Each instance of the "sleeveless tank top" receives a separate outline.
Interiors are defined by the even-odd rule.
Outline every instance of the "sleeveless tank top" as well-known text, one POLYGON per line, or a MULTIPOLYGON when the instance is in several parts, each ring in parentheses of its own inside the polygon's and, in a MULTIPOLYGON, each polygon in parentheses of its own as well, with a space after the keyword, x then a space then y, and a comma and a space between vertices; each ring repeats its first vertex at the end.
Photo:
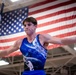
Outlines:
POLYGON ((28 38, 24 38, 21 45, 20 50, 21 51, 23 55, 24 62, 25 66, 24 64, 25 71, 28 70, 30 71, 35 70, 43 70, 44 68, 45 63, 47 56, 47 49, 44 48, 40 43, 39 38, 39 34, 38 34, 33 41, 34 42, 29 43, 27 39, 28 38))

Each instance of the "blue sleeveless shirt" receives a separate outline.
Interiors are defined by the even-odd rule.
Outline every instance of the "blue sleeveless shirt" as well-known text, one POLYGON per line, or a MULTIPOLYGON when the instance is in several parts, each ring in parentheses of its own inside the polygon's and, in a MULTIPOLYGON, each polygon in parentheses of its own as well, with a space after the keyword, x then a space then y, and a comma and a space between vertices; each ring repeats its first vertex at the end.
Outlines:
POLYGON ((44 48, 40 43, 39 38, 39 34, 38 34, 33 41, 34 42, 29 43, 27 39, 28 38, 24 38, 21 45, 20 50, 22 52, 25 65, 25 71, 30 70, 28 71, 39 70, 43 70, 44 68, 45 63, 47 56, 47 49, 44 48))

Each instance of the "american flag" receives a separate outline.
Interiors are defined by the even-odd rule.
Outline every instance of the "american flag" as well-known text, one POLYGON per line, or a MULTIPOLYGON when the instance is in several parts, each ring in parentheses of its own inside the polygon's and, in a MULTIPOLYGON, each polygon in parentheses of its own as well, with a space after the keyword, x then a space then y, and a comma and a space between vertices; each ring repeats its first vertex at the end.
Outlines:
MULTIPOLYGON (((76 1, 74 0, 46 0, 44 1, 43 1, 39 3, 37 3, 33 5, 29 6, 29 8, 26 7, 24 8, 22 8, 18 10, 14 10, 14 11, 4 13, 4 15, 2 17, 3 21, 2 19, 2 24, 0 26, 0 50, 4 50, 8 48, 13 45, 13 44, 17 39, 21 39, 22 38, 26 35, 23 29, 22 22, 22 20, 28 16, 31 16, 36 18, 38 22, 38 24, 37 33, 46 34, 48 33, 49 34, 52 36, 60 37, 61 38, 76 36, 76 1), (29 12, 28 10, 29 9, 29 12)), ((50 49, 55 48, 61 46, 59 45, 53 45, 51 44, 48 48, 50 49)), ((10 57, 12 54, 12 56, 21 54, 21 53, 17 51, 11 54, 10 53, 10 57)))

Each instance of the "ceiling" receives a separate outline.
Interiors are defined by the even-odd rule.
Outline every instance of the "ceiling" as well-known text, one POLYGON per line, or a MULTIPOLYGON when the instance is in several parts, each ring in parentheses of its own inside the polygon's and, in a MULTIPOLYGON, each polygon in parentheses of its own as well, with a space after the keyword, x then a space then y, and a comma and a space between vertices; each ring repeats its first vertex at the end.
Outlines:
MULTIPOLYGON (((71 66, 75 64, 76 64, 76 51, 73 49, 74 45, 73 43, 72 45, 68 45, 57 48, 50 50, 48 50, 48 54, 47 59, 45 66, 45 69, 52 67, 60 67, 58 69, 64 66, 64 65, 71 66)), ((0 75, 11 75, 9 74, 14 75, 21 75, 21 73, 23 70, 23 65, 24 65, 22 56, 12 56, 14 57, 2 58, 2 59, 7 61, 11 64, 4 66, 0 66, 0 75)), ((4 8, 3 12, 11 11, 12 10, 26 6, 36 3, 41 1, 45 1, 43 0, 20 0, 16 2, 12 2, 9 0, 0 0, 0 7, 3 2, 4 4, 4 8)))
POLYGON ((4 7, 3 12, 10 11, 15 9, 20 8, 31 5, 38 2, 45 1, 43 0, 20 0, 15 2, 11 2, 11 0, 0 0, 0 7, 2 3, 4 3, 4 7))

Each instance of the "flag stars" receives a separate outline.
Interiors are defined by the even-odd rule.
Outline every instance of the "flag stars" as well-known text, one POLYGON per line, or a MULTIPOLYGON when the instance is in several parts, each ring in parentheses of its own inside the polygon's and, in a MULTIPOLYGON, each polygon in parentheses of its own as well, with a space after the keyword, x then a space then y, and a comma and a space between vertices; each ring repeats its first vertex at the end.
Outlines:
POLYGON ((6 23, 3 24, 6 25, 6 23))
POLYGON ((12 32, 9 31, 8 33, 10 34, 12 32))
POLYGON ((14 32, 15 34, 16 30, 14 30, 14 32))
POLYGON ((9 20, 6 21, 9 22, 9 20))
POLYGON ((18 25, 21 26, 21 24, 18 25))
POLYGON ((19 29, 19 31, 20 33, 21 29, 19 29))
POLYGON ((20 18, 19 21, 22 21, 20 18))
POLYGON ((4 19, 4 15, 2 18, 4 19))
POLYGON ((18 16, 15 15, 14 17, 16 18, 18 16))
POLYGON ((2 19, 2 23, 0 29, 1 27, 0 32, 0 34, 1 36, 6 35, 14 34, 19 32, 23 32, 24 30, 23 29, 22 20, 28 16, 24 14, 27 13, 27 9, 26 11, 25 8, 23 8, 21 9, 8 12, 5 12, 2 17, 3 21, 2 19))
POLYGON ((4 32, 4 35, 6 35, 6 32, 4 32))
POLYGON ((8 23, 11 24, 11 22, 8 23))
POLYGON ((19 22, 16 23, 19 24, 19 22))
POLYGON ((1 31, 1 27, 0 29, 1 31))
POLYGON ((1 22, 4 23, 4 21, 1 22))
POLYGON ((11 25, 13 26, 15 24, 12 23, 11 25))
POLYGON ((12 27, 11 31, 15 30, 13 29, 12 27))
POLYGON ((24 18, 24 16, 21 17, 24 18))
POLYGON ((14 22, 16 23, 16 19, 14 22))
POLYGON ((14 25, 14 27, 15 29, 16 25, 14 25))
POLYGON ((19 17, 16 18, 19 19, 19 17))
POLYGON ((8 29, 5 31, 8 32, 8 29))
POLYGON ((6 16, 9 18, 9 15, 6 16))
POLYGON ((3 25, 2 28, 4 28, 3 25))
POLYGON ((27 8, 24 9, 27 10, 27 8))
POLYGON ((19 15, 19 12, 16 14, 19 15))
POLYGON ((4 32, 4 30, 1 31, 4 32))
POLYGON ((27 15, 27 13, 24 14, 27 15))
POLYGON ((7 15, 5 12, 5 17, 7 15))
POLYGON ((15 9, 15 14, 17 12, 15 9))
POLYGON ((13 18, 10 17, 9 19, 11 20, 13 18))
POLYGON ((22 11, 20 8, 20 13, 22 11))
POLYGON ((5 22, 7 20, 5 17, 5 22))
POLYGON ((6 28, 3 29, 6 30, 6 28))
POLYGON ((14 14, 11 15, 14 16, 14 14))
POLYGON ((11 15, 13 13, 10 12, 9 14, 11 15))
POLYGON ((23 15, 20 14, 19 16, 21 17, 23 15))
POLYGON ((23 25, 21 28, 23 29, 23 25))
POLYGON ((20 28, 17 27, 16 29, 18 30, 20 28))
POLYGON ((7 29, 9 26, 10 25, 6 25, 7 29))
POLYGON ((22 13, 25 13, 25 11, 22 11, 22 13))

